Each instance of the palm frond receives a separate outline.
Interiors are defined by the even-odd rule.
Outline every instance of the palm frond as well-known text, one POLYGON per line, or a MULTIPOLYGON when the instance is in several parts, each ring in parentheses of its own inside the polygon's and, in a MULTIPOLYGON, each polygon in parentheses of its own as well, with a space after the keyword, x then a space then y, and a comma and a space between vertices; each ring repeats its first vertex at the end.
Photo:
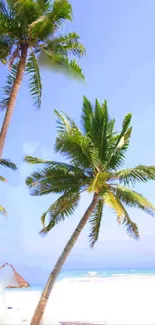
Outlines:
POLYGON ((152 216, 155 216, 155 206, 154 206, 142 195, 136 192, 124 187, 119 185, 120 186, 116 186, 114 190, 116 196, 124 203, 129 207, 133 207, 141 209, 152 216))
POLYGON ((130 137, 132 129, 132 127, 130 127, 130 125, 132 116, 130 113, 126 115, 123 121, 122 126, 122 130, 120 134, 117 138, 116 145, 115 149, 119 148, 125 144, 123 143, 127 143, 126 142, 130 137))
POLYGON ((2 99, 1 101, 0 99, 0 106, 3 110, 4 109, 7 107, 10 97, 12 90, 13 85, 15 81, 18 67, 18 63, 14 64, 13 64, 10 72, 7 77, 6 83, 4 87, 2 89, 4 95, 2 99))
POLYGON ((71 165, 73 164, 68 164, 64 162, 53 161, 51 160, 46 160, 35 157, 29 156, 25 156, 24 159, 24 161, 30 164, 39 164, 50 165, 52 167, 56 168, 60 168, 67 172, 69 172, 80 173, 84 175, 82 170, 77 166, 71 165))
POLYGON ((1 35, 0 38, 0 61, 4 64, 6 64, 8 57, 10 54, 12 46, 12 42, 11 42, 10 38, 3 35, 1 35))
POLYGON ((138 238, 139 240, 139 232, 137 224, 131 220, 127 212, 126 213, 123 223, 125 225, 127 234, 132 238, 137 240, 138 238))
MULTIPOLYGON (((121 199, 118 193, 114 194, 109 190, 110 191, 105 192, 104 197, 104 203, 106 204, 114 210, 115 213, 116 211, 117 216, 117 220, 120 226, 121 224, 125 225, 128 235, 134 239, 138 239, 139 237, 138 227, 137 227, 136 223, 133 222, 129 216, 128 213, 125 208, 121 201, 121 199)), ((124 202, 123 199, 122 201, 124 202)))
POLYGON ((67 159, 69 158, 72 164, 75 165, 79 166, 81 168, 89 168, 90 166, 96 170, 98 170, 99 163, 98 153, 97 149, 93 146, 89 138, 85 136, 83 136, 79 129, 75 129, 73 128, 68 132, 60 133, 56 140, 55 148, 56 152, 59 152, 63 154, 67 159))
POLYGON ((3 214, 7 219, 7 213, 4 207, 0 205, 0 213, 3 214))
POLYGON ((103 172, 99 170, 99 171, 92 175, 92 178, 90 174, 90 176, 89 187, 88 185, 87 191, 91 193, 91 192, 95 192, 100 193, 100 195, 104 194, 104 193, 109 187, 109 186, 108 182, 111 181, 111 173, 109 172, 103 171, 103 172))
POLYGON ((131 220, 131 217, 130 219, 129 215, 124 206, 121 202, 117 196, 117 199, 124 212, 123 213, 123 217, 121 223, 123 225, 126 227, 126 231, 128 235, 132 238, 137 240, 138 238, 139 240, 139 232, 137 224, 131 220))
POLYGON ((102 218, 103 210, 104 203, 102 199, 98 200, 97 204, 89 220, 90 228, 91 226, 91 231, 89 235, 90 245, 93 248, 97 240, 98 240, 99 234, 101 223, 102 218))
POLYGON ((42 90, 42 86, 40 74, 38 63, 37 59, 34 53, 32 51, 31 54, 29 56, 28 63, 27 61, 26 69, 27 73, 31 75, 30 79, 29 80, 29 84, 30 92, 34 102, 34 105, 39 109, 41 105, 42 90))
POLYGON ((73 127, 77 129, 77 127, 74 121, 71 120, 67 115, 60 113, 56 110, 54 110, 55 113, 57 117, 56 124, 57 122, 57 130, 58 134, 62 132, 66 132, 65 131, 69 132, 71 129, 73 127))
POLYGON ((113 130, 114 128, 115 120, 111 120, 108 115, 108 109, 106 100, 101 106, 98 101, 99 100, 96 100, 94 109, 91 104, 85 96, 83 102, 82 124, 84 131, 84 133, 88 135, 91 139, 94 144, 95 147, 98 148, 99 156, 102 165, 104 166, 110 158, 115 144, 115 134, 113 130))
POLYGON ((64 21, 67 20, 71 21, 72 19, 72 8, 70 3, 66 0, 54 0, 52 6, 50 2, 51 1, 44 2, 44 5, 40 4, 41 1, 39 1, 39 7, 41 11, 42 12, 39 12, 35 19, 33 19, 29 25, 29 35, 33 38, 37 37, 42 40, 46 39, 49 35, 54 33, 57 29, 61 27, 64 21))
POLYGON ((44 40, 53 32, 53 25, 52 25, 48 15, 40 15, 37 20, 33 21, 29 26, 29 30, 28 35, 29 33, 29 38, 38 38, 43 41, 44 40))
MULTIPOLYGON (((126 156, 124 152, 127 148, 124 148, 125 150, 121 149, 117 149, 111 156, 111 157, 107 163, 108 167, 108 170, 115 171, 123 165, 125 160, 126 156)), ((110 151, 113 152, 113 150, 110 151)))
POLYGON ((84 73, 83 75, 82 69, 78 64, 76 61, 77 60, 73 60, 69 61, 68 59, 64 61, 66 61, 66 67, 64 66, 65 68, 64 73, 66 70, 66 74, 74 78, 80 79, 79 78, 84 80, 85 78, 84 73))
POLYGON ((10 160, 2 159, 0 161, 0 165, 8 168, 13 170, 17 170, 17 166, 12 162, 10 160))
POLYGON ((4 177, 0 176, 0 181, 5 182, 7 181, 4 177))
POLYGON ((46 234, 57 224, 62 221, 66 219, 65 218, 70 216, 75 210, 75 209, 78 205, 80 198, 80 194, 71 192, 68 191, 56 200, 50 207, 42 216, 41 218, 43 226, 43 228, 40 233, 45 235, 46 234), (45 219, 48 214, 49 218, 48 224, 49 225, 45 226, 45 219))
POLYGON ((117 197, 109 190, 105 191, 105 192, 103 196, 104 203, 111 208, 112 208, 117 215, 117 219, 119 224, 121 224, 123 219, 124 213, 124 209, 121 203, 117 197))
POLYGON ((98 185, 100 176, 100 172, 97 172, 95 176, 94 174, 94 177, 91 181, 90 179, 91 182, 88 187, 87 190, 89 193, 92 193, 97 191, 98 189, 98 185))
POLYGON ((71 21, 72 19, 72 7, 68 0, 56 0, 53 2, 52 9, 52 10, 49 16, 52 24, 54 25, 55 30, 61 26, 64 20, 68 20, 71 21))
POLYGON ((93 108, 90 101, 88 100, 86 96, 84 96, 83 99, 82 117, 82 123, 83 129, 85 134, 90 135, 91 135, 92 131, 92 126, 94 113, 93 112, 93 108))
POLYGON ((39 6, 42 10, 42 12, 43 14, 51 12, 52 9, 51 2, 50 0, 37 0, 37 2, 39 6))
POLYGON ((94 113, 92 135, 93 141, 98 148, 99 150, 99 155, 103 166, 106 164, 109 158, 109 153, 110 155, 114 146, 114 139, 115 139, 113 130, 115 121, 110 119, 108 115, 108 110, 107 101, 105 100, 101 106, 97 99, 96 98, 94 113))
POLYGON ((31 176, 26 179, 26 183, 28 186, 30 190, 31 195, 39 196, 51 193, 63 193, 70 190, 70 191, 73 190, 73 192, 78 191, 80 187, 81 188, 85 187, 87 183, 87 178, 83 172, 79 169, 77 168, 69 170, 65 165, 49 165, 51 166, 46 166, 40 170, 33 172, 31 176))
POLYGON ((0 10, 0 33, 1 35, 5 35, 8 36, 8 29, 10 22, 10 20, 7 14, 2 10, 0 10))
POLYGON ((40 158, 29 156, 25 156, 24 159, 24 161, 30 164, 50 164, 51 162, 40 158))
POLYGON ((57 38, 55 38, 52 40, 47 40, 47 43, 46 50, 51 51, 56 54, 57 54, 61 55, 65 57, 72 56, 80 57, 86 54, 86 51, 84 47, 79 41, 80 37, 77 33, 73 32, 66 34, 57 38))
MULTIPOLYGON (((17 169, 16 165, 9 160, 3 159, 0 160, 0 165, 6 167, 10 169, 15 170, 17 169)), ((7 213, 4 207, 0 205, 0 213, 3 214, 7 219, 7 213)), ((0 181, 6 182, 7 181, 4 177, 0 176, 0 181)))
POLYGON ((121 166, 124 161, 125 157, 126 150, 128 149, 130 136, 131 136, 132 128, 130 125, 132 116, 131 114, 127 114, 124 119, 122 125, 122 130, 119 135, 118 134, 115 138, 115 144, 111 153, 110 157, 107 162, 106 165, 109 169, 117 170, 118 167, 121 166))
POLYGON ((42 50, 40 54, 38 59, 39 63, 45 67, 52 69, 53 71, 62 73, 69 77, 79 80, 79 78, 82 80, 84 80, 84 75, 81 68, 76 61, 77 60, 69 60, 69 58, 60 54, 53 53, 50 51, 49 51, 42 47, 41 50, 42 50))
POLYGON ((113 174, 114 178, 114 179, 118 179, 120 183, 124 183, 123 184, 128 186, 131 184, 134 186, 136 182, 147 182, 150 180, 155 180, 155 166, 150 166, 140 165, 136 167, 128 169, 121 170, 113 174))
POLYGON ((43 12, 43 8, 41 7, 37 1, 31 0, 22 1, 20 0, 16 0, 13 5, 14 18, 17 19, 18 19, 18 21, 23 23, 22 27, 21 25, 20 27, 20 31, 25 33, 25 30, 27 33, 27 30, 28 26, 40 16, 41 16, 43 12))

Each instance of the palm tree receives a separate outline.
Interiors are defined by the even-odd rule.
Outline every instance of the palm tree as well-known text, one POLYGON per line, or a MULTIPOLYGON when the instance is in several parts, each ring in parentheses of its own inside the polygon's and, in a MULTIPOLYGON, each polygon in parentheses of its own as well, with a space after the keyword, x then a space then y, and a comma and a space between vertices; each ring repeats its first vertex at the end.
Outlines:
MULTIPOLYGON (((15 170, 17 169, 16 165, 9 160, 3 159, 0 160, 0 165, 6 167, 10 169, 15 170)), ((7 217, 7 213, 4 207, 0 205, 0 213, 4 215, 6 217, 7 217)), ((0 181, 6 182, 7 181, 4 177, 0 176, 0 181)))
POLYGON ((82 115, 82 128, 80 130, 74 121, 67 116, 56 111, 57 119, 57 134, 55 150, 67 158, 67 162, 47 161, 37 158, 28 156, 24 158, 28 163, 35 164, 43 164, 43 168, 34 172, 31 176, 26 179, 31 195, 37 196, 55 193, 60 195, 58 199, 54 202, 42 216, 43 229, 41 230, 41 234, 46 234, 61 221, 73 214, 79 203, 81 194, 86 191, 92 196, 92 201, 83 216, 65 247, 53 269, 49 277, 31 322, 31 325, 38 325, 41 319, 50 294, 57 277, 65 261, 77 240, 86 223, 89 222, 90 228, 90 232, 89 237, 90 245, 92 248, 98 239, 104 206, 108 206, 113 209, 117 216, 118 223, 122 224, 126 227, 127 233, 135 239, 139 238, 138 226, 132 221, 126 207, 133 207, 138 208, 151 215, 155 215, 155 207, 142 195, 129 188, 129 185, 134 186, 136 182, 146 182, 150 180, 155 180, 155 166, 148 166, 140 165, 136 167, 128 169, 121 169, 129 144, 130 137, 132 129, 130 125, 131 119, 131 114, 126 115, 123 121, 121 132, 117 133, 114 129, 115 124, 115 120, 109 118, 107 104, 106 100, 101 106, 97 100, 94 108, 86 97, 84 97, 82 115), (48 220, 46 223, 46 216, 48 216, 48 220))
POLYGON ((81 68, 73 57, 79 58, 85 54, 85 50, 83 46, 79 41, 79 35, 73 32, 62 35, 59 34, 59 31, 62 27, 65 21, 72 21, 72 8, 68 0, 54 0, 52 3, 51 0, 8 0, 6 1, 0 0, 0 61, 3 63, 8 63, 11 70, 7 78, 6 84, 4 88, 4 97, 1 103, 1 107, 6 109, 6 113, 0 134, 0 158, 1 158, 5 140, 15 106, 16 100, 24 75, 25 70, 29 75, 29 88, 36 107, 39 108, 41 104, 42 86, 38 62, 65 73, 70 74, 74 77, 84 78, 81 68))

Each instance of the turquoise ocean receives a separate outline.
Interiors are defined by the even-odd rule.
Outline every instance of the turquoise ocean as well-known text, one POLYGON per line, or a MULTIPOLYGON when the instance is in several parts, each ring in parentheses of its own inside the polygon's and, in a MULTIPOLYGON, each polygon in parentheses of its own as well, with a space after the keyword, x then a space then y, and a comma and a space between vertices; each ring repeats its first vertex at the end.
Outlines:
MULTIPOLYGON (((114 269, 92 269, 65 271, 61 272, 57 280, 57 282, 64 281, 62 280, 75 281, 79 281, 83 280, 87 277, 87 282, 89 281, 93 281, 93 278, 96 277, 102 280, 103 278, 122 277, 126 276, 127 277, 131 277, 135 276, 139 277, 144 276, 155 276, 155 268, 136 268, 138 269, 131 268, 127 269, 127 268, 116 269, 112 268, 114 269)), ((40 284, 35 285, 37 284, 30 283, 30 287, 26 288, 18 289, 7 289, 5 290, 10 290, 35 291, 42 291, 42 290, 44 286, 40 284)))

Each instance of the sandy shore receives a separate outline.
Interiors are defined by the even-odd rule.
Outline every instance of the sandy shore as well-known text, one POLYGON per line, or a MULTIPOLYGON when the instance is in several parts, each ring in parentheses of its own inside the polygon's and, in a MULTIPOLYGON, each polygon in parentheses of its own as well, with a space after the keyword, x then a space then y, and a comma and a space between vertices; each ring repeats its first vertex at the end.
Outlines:
MULTIPOLYGON (((155 300, 154 296, 155 290, 155 276, 149 277, 134 276, 132 277, 124 277, 97 279, 85 279, 85 281, 79 281, 75 279, 71 281, 64 280, 56 284, 48 303, 42 324, 67 324, 72 325, 75 321, 98 324, 155 324, 155 307, 154 309, 155 300)), ((36 305, 40 296, 40 292, 34 291, 20 292, 22 291, 9 291, 5 292, 5 303, 7 307, 11 307, 13 309, 6 309, 3 315, 0 312, 0 324, 29 324, 36 305)))

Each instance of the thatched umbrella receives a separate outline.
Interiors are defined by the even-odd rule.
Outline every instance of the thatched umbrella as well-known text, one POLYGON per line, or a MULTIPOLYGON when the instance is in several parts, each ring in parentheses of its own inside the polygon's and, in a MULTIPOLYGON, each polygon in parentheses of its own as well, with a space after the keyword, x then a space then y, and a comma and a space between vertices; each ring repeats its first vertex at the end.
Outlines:
MULTIPOLYGON (((11 280, 10 279, 11 283, 10 284, 8 276, 7 278, 7 282, 5 279, 6 284, 6 288, 17 288, 28 287, 30 286, 29 283, 24 280, 24 278, 19 275, 11 264, 7 263, 6 263, 2 265, 1 264, 0 270, 0 274, 1 276, 1 271, 7 269, 7 270, 9 269, 10 270, 12 274, 11 278, 14 278, 14 282, 11 280)), ((5 277, 4 275, 3 278, 5 277)))

